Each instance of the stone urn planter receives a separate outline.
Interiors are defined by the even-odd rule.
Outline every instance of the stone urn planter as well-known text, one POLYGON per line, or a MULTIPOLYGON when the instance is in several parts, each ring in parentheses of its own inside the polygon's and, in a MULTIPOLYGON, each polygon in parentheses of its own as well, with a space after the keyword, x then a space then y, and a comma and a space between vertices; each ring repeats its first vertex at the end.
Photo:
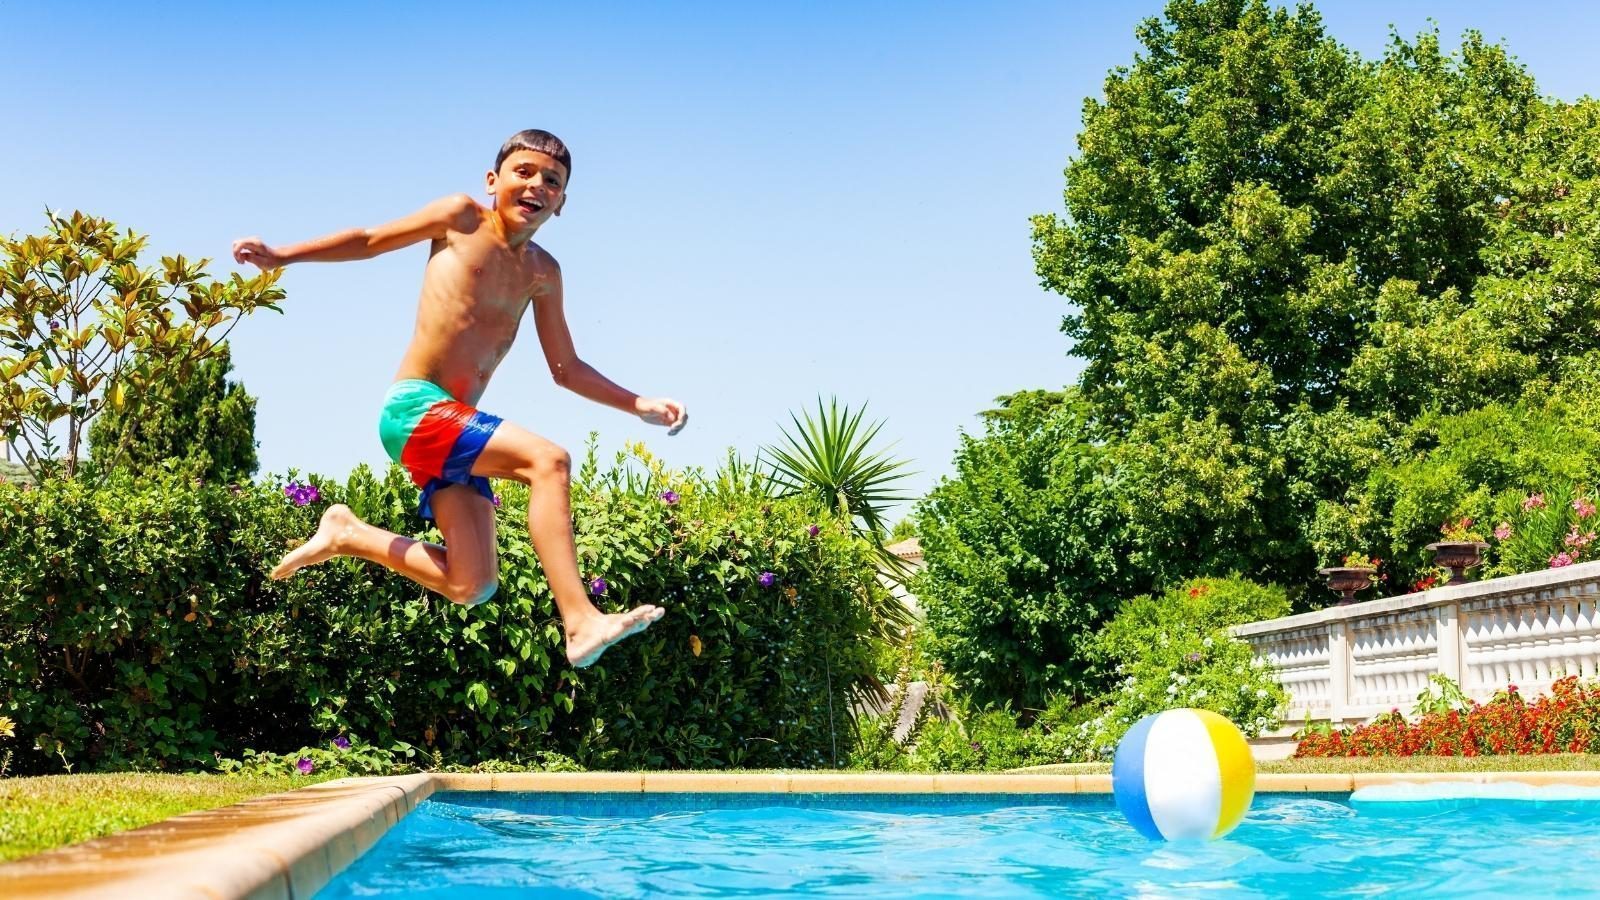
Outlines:
POLYGON ((1488 543, 1476 541, 1444 541, 1427 544, 1425 548, 1433 552, 1435 565, 1451 570, 1451 576, 1445 585, 1455 585, 1467 583, 1466 570, 1479 566, 1482 562, 1482 552, 1488 548, 1488 543))
POLYGON ((1348 605, 1355 602, 1355 593, 1372 585, 1375 581, 1376 569, 1371 567, 1341 567, 1320 568, 1319 573, 1327 578, 1328 586, 1342 597, 1338 605, 1348 605))

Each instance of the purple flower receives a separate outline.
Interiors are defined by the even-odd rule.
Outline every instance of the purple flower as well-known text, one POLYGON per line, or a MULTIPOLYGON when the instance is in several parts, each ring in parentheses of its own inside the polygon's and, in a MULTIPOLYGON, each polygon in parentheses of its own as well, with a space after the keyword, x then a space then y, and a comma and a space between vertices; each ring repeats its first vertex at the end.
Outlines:
POLYGON ((295 506, 302 507, 321 500, 320 490, 314 485, 307 483, 292 482, 284 487, 284 494, 295 506))
POLYGON ((970 748, 974 751, 981 751, 981 743, 974 741, 970 743, 970 748))
POLYGON ((590 585, 591 595, 598 596, 604 595, 608 586, 607 582, 601 577, 595 577, 590 585))
POLYGON ((500 508, 502 504, 501 496, 497 493, 494 493, 492 497, 492 503, 495 508, 500 508))
POLYGON ((308 775, 312 773, 314 769, 314 764, 310 758, 306 757, 300 757, 296 764, 297 770, 303 775, 308 775))
POLYGON ((1186 654, 1185 659, 1191 663, 1199 663, 1202 659, 1202 654, 1198 652, 1193 652, 1186 654))
POLYGON ((776 576, 773 572, 767 571, 763 571, 758 578, 758 583, 764 588, 769 588, 777 581, 776 576))
POLYGON ((763 516, 770 516, 772 509, 771 505, 762 505, 761 512, 763 516))
POLYGON ((817 537, 820 531, 820 526, 813 524, 808 527, 807 531, 811 537, 817 537))
POLYGON ((680 498, 678 493, 670 489, 660 492, 659 499, 668 506, 674 506, 679 502, 680 498))
POLYGON ((62 327, 62 323, 56 319, 50 319, 49 322, 49 326, 52 331, 60 329, 62 327))
POLYGON ((334 746, 341 750, 345 750, 350 748, 351 742, 348 737, 344 735, 337 736, 333 742, 334 746))

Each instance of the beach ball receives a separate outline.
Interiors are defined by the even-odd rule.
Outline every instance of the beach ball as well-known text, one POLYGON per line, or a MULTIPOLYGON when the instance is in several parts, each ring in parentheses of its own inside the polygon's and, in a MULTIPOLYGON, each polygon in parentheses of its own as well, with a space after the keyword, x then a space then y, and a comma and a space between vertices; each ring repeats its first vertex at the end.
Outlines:
POLYGON ((1208 710, 1182 708, 1149 715, 1138 721, 1121 740, 1115 753, 1112 775, 1116 805, 1138 832, 1153 840, 1207 840, 1223 837, 1239 824, 1252 802, 1255 785, 1255 764, 1243 734, 1228 719, 1208 710))

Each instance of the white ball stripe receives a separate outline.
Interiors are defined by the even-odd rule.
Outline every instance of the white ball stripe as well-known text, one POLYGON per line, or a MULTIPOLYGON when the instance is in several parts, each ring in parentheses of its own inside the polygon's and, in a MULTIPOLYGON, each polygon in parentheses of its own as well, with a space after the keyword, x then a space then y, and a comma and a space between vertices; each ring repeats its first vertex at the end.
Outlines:
POLYGON ((1203 719, 1187 709, 1167 711, 1156 720, 1147 737, 1144 758, 1145 796, 1156 826, 1168 840, 1210 839, 1216 831, 1221 813, 1222 793, 1221 777, 1211 739, 1203 719))

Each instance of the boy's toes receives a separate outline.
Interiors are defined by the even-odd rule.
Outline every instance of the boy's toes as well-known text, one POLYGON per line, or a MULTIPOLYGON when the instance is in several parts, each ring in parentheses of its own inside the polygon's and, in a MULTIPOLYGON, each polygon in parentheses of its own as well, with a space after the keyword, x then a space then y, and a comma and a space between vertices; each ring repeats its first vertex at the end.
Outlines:
POLYGON ((594 663, 604 651, 617 642, 644 630, 664 615, 665 609, 651 605, 643 605, 626 613, 604 615, 586 624, 581 632, 568 635, 568 655, 571 662, 580 669, 594 663))

